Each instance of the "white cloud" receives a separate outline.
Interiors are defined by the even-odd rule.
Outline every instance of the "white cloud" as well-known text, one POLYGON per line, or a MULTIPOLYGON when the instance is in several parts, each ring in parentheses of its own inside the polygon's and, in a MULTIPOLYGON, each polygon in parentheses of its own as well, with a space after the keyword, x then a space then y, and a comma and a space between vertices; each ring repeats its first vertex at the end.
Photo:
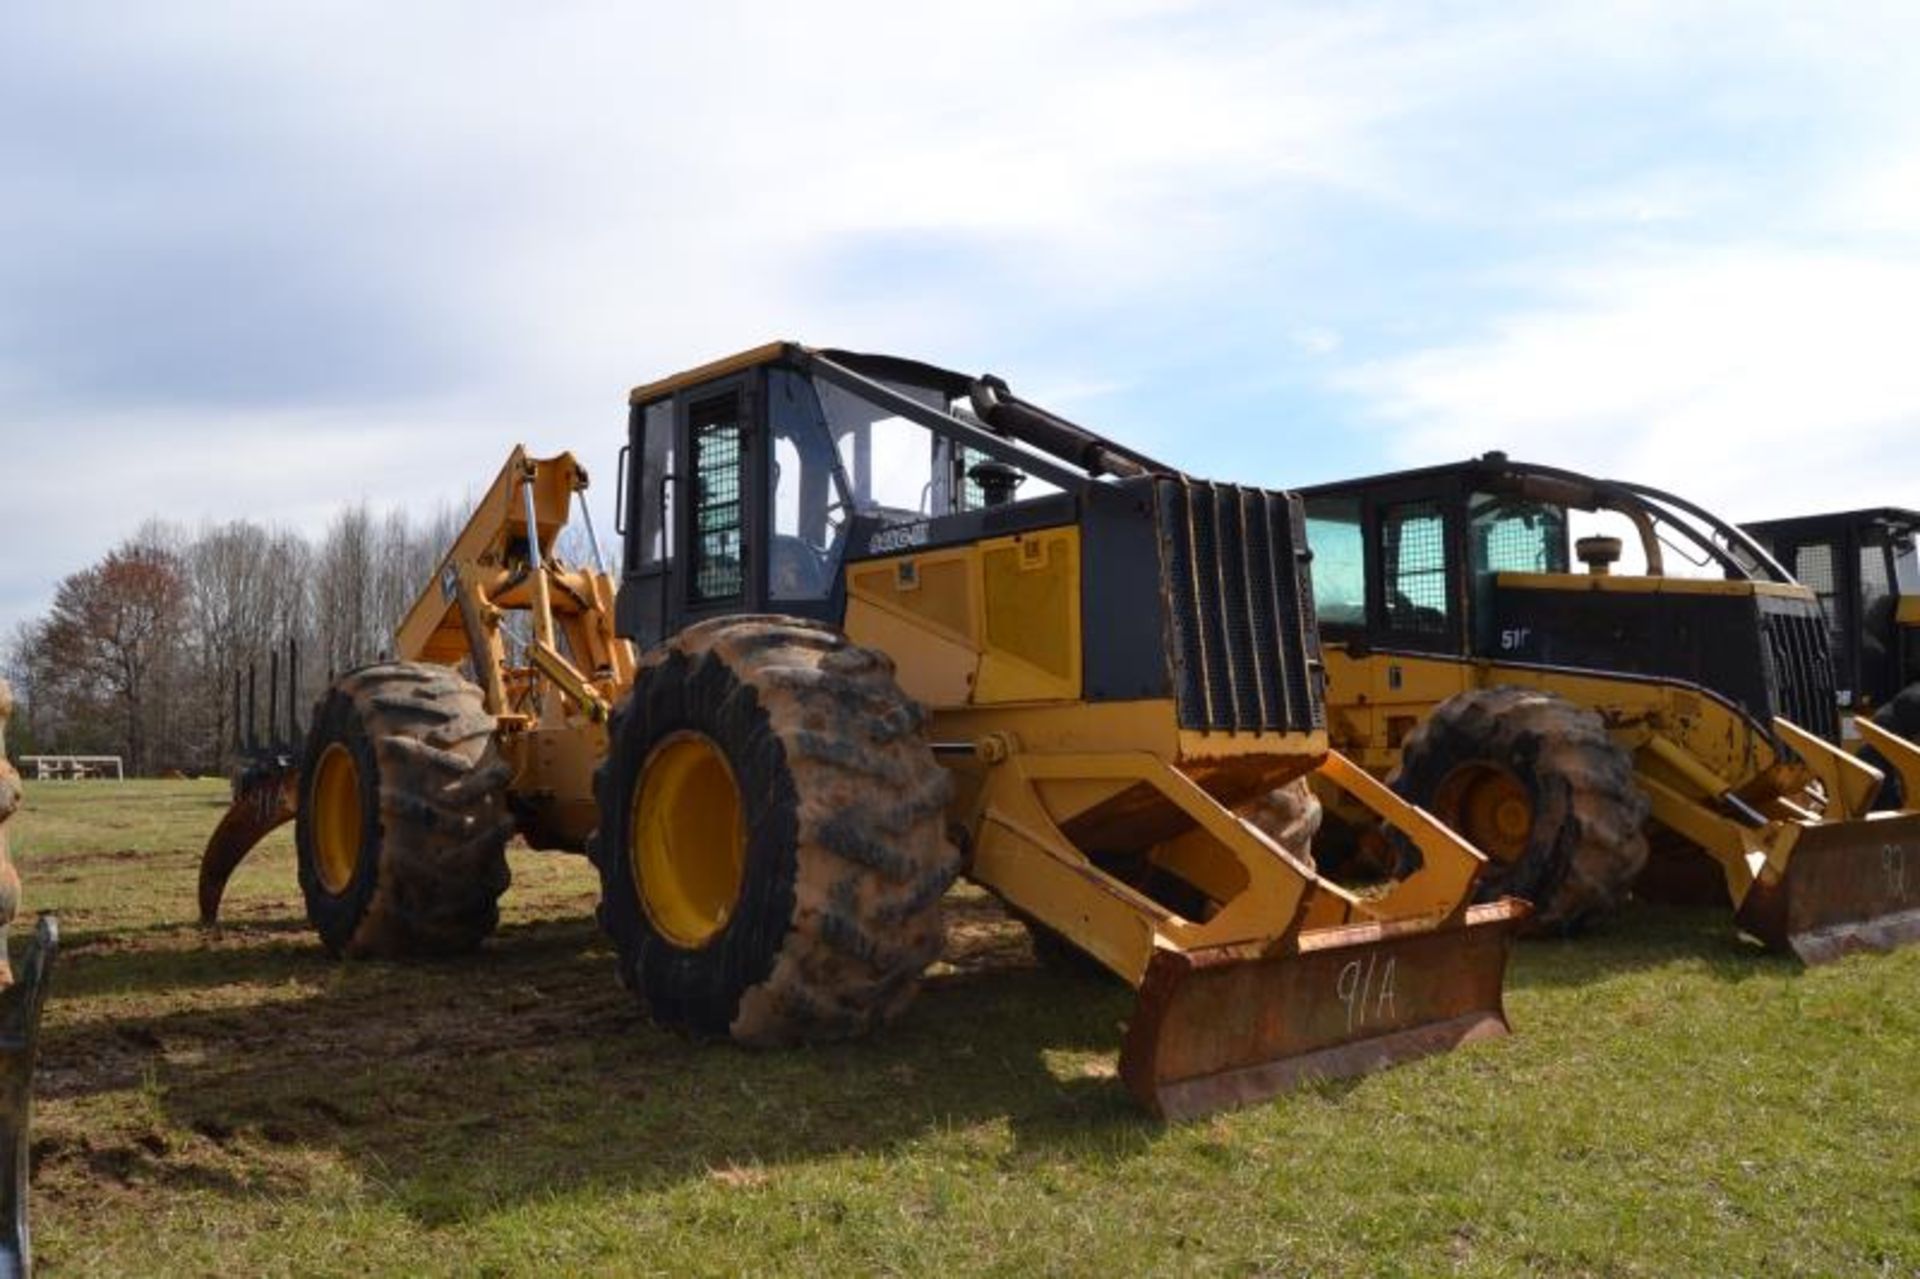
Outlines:
POLYGON ((1726 174, 1700 166, 1660 169, 1636 175, 1629 179, 1566 192, 1556 192, 1542 201, 1534 216, 1546 224, 1561 222, 1606 227, 1650 228, 1727 217, 1745 195, 1726 174))
POLYGON ((1733 418, 1856 421, 1870 437, 1912 402, 1893 328, 1913 263, 1869 245, 1629 255, 1605 237, 1624 225, 1732 239, 1788 185, 1835 192, 1865 230, 1892 235, 1913 205, 1912 174, 1873 174, 1863 157, 1901 154, 1886 122, 1913 117, 1900 51, 1920 47, 1920 8, 1765 9, 1744 4, 1300 5, 989 0, 962 8, 887 4, 646 6, 591 0, 535 7, 458 3, 97 6, 77 1, 17 15, 0 50, 0 140, 21 157, 0 169, 0 444, 16 474, 51 476, 84 451, 82 471, 8 500, 43 548, 27 569, 0 556, 0 632, 52 578, 88 562, 145 516, 284 519, 312 528, 357 496, 437 504, 484 482, 513 440, 579 450, 599 477, 603 527, 628 385, 779 334, 997 368, 1028 387, 1110 407, 1157 373, 1140 355, 1178 360, 1187 385, 1281 387, 1258 361, 1291 341, 1315 370, 1485 315, 1482 271, 1519 246, 1459 246, 1434 229, 1511 234, 1547 275, 1496 287, 1545 299, 1425 354, 1384 358, 1347 381, 1400 434, 1402 456, 1506 444, 1536 421, 1609 464, 1635 421, 1690 436, 1643 457, 1677 458, 1733 418), (1810 118, 1833 130, 1841 173, 1785 167, 1753 197, 1768 155, 1707 152, 1620 172, 1674 129, 1677 103, 1770 140, 1810 118), (1404 238, 1434 255, 1410 301, 1390 294, 1406 264, 1373 257, 1404 238), (97 359, 28 361, 50 332, 97 359), (234 391, 233 365, 275 364, 234 391))
POLYGON ((1560 271, 1543 285, 1552 300, 1502 318, 1482 337, 1352 369, 1343 382, 1394 428, 1397 462, 1430 464, 1501 447, 1516 456, 1670 487, 1736 519, 1801 513, 1824 507, 1915 502, 1915 477, 1920 475, 1920 365, 1912 346, 1920 327, 1920 256, 1756 246, 1700 251, 1643 251, 1560 271))
POLYGON ((1008 330, 1096 312, 1223 268, 1259 229, 1240 197, 1295 185, 1366 184, 1372 125, 1404 107, 1405 96, 1375 75, 1342 76, 1379 26, 1377 17, 1200 15, 1171 2, 1085 7, 1025 0, 943 11, 879 3, 800 8, 721 4, 661 11, 590 2, 534 11, 456 4, 95 9, 82 3, 32 15, 0 57, 24 158, 0 178, 0 332, 0 410, 0 434, 15 474, 71 476, 10 497, 14 520, 37 530, 42 553, 0 566, 0 631, 150 513, 187 521, 253 517, 318 529, 332 509, 361 497, 435 504, 483 481, 514 439, 580 450, 600 477, 604 524, 628 385, 778 335, 995 363, 1032 384, 1095 394, 1132 370, 1013 361, 1008 330), (968 256, 951 292, 933 293, 860 258, 891 237, 920 237, 968 256), (368 359, 395 344, 374 386, 368 359), (308 399, 338 385, 330 410, 308 399), (357 325, 372 337, 329 342, 357 325))
POLYGON ((1920 240, 1920 131, 1916 131, 1911 140, 1897 149, 1853 170, 1822 197, 1823 214, 1838 227, 1880 236, 1897 237, 1911 243, 1920 240))
POLYGON ((1290 335, 1292 342, 1304 353, 1318 357, 1328 356, 1337 351, 1341 343, 1340 334, 1333 329, 1323 326, 1304 326, 1294 330, 1290 335))

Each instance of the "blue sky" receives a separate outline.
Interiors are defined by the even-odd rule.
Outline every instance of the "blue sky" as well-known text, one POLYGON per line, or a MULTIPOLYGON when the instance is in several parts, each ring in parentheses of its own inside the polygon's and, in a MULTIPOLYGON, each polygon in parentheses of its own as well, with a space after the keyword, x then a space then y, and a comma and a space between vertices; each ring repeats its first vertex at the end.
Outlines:
POLYGON ((702 5, 438 3, 16 5, 0 50, 0 452, 7 553, 0 554, 0 634, 44 607, 53 585, 155 514, 189 523, 246 517, 316 530, 345 501, 434 507, 480 490, 514 442, 579 452, 596 469, 605 528, 627 386, 777 335, 998 372, 1024 393, 1194 471, 1283 487, 1496 448, 1672 487, 1738 518, 1920 498, 1920 5, 1906 4, 1238 4, 702 5))

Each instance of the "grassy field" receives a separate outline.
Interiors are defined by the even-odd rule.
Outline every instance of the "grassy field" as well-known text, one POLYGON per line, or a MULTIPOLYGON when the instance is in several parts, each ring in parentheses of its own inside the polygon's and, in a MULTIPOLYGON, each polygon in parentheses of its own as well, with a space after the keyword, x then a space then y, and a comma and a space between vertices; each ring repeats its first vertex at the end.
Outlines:
POLYGON ((1920 1274, 1920 949, 1808 971, 1741 946, 1722 912, 1641 911, 1598 938, 1522 946, 1508 982, 1514 1037, 1184 1127, 1163 1128, 1132 1111, 1113 1075, 1129 994, 1112 983, 1034 967, 1022 931, 971 890, 952 899, 950 952, 903 1025, 869 1043, 775 1054, 692 1043, 647 1027, 613 979, 610 953, 591 923, 595 881, 582 860, 516 851, 503 931, 480 955, 454 964, 341 966, 326 960, 305 926, 284 832, 235 876, 223 930, 205 936, 192 924, 197 851, 225 804, 222 783, 37 784, 12 829, 30 910, 57 910, 68 941, 47 1021, 34 1140, 36 1239, 45 1274, 1090 1273, 1761 1275, 1920 1274))

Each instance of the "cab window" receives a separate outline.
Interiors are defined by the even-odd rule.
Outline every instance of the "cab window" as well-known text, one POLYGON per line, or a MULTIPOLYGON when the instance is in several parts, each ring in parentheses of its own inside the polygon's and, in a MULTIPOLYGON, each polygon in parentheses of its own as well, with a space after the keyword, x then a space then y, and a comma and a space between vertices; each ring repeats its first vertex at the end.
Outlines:
POLYGON ((638 561, 642 567, 658 566, 672 556, 673 444, 673 403, 669 399, 656 402, 644 409, 642 453, 637 489, 631 499, 638 508, 638 561))
POLYGON ((1825 541, 1803 543, 1795 548, 1790 567, 1795 579, 1815 593, 1827 621, 1833 652, 1845 652, 1845 627, 1839 607, 1835 549, 1832 543, 1825 541))
POLYGON ((1383 509, 1380 527, 1380 539, 1386 625, 1391 630, 1421 636, 1445 636, 1451 629, 1445 519, 1438 501, 1425 500, 1392 504, 1383 509))
POLYGON ((1860 545, 1860 602, 1862 617, 1871 621, 1880 612, 1889 608, 1893 593, 1893 584, 1889 570, 1889 558, 1887 548, 1883 545, 1869 542, 1860 545))
POLYGON ((1468 538, 1471 573, 1477 578, 1480 574, 1507 572, 1540 573, 1564 573, 1569 570, 1567 516, 1562 508, 1500 495, 1477 494, 1471 499, 1468 538))
POLYGON ((1904 532, 1896 535, 1893 546, 1894 580, 1899 593, 1903 595, 1920 594, 1920 535, 1904 532))
MULTIPOLYGON (((1879 699, 1897 688, 1897 672, 1887 640, 1894 632, 1897 604, 1888 546, 1876 538, 1870 538, 1859 545, 1859 685, 1879 699)), ((1845 652, 1836 646, 1836 654, 1845 652)))
POLYGON ((688 412, 691 471, 693 489, 691 591, 692 602, 704 604, 734 601, 744 596, 743 544, 744 508, 741 480, 745 425, 742 420, 740 393, 733 391, 692 403, 688 412))
POLYGON ((1331 497, 1310 499, 1306 505, 1306 533, 1312 555, 1311 568, 1314 602, 1319 623, 1326 626, 1360 626, 1365 624, 1365 572, 1361 506, 1359 498, 1331 497))
POLYGON ((791 370, 775 368, 768 373, 768 419, 771 448, 768 475, 771 536, 768 570, 768 595, 775 601, 809 601, 827 599, 835 581, 851 506, 847 482, 811 382, 791 370))
MULTIPOLYGON (((885 523, 905 523, 947 512, 933 510, 935 466, 934 436, 929 430, 824 379, 813 380, 841 467, 849 480, 853 505, 859 514, 878 517, 885 523)), ((892 388, 945 413, 944 397, 927 388, 898 385, 892 388)))

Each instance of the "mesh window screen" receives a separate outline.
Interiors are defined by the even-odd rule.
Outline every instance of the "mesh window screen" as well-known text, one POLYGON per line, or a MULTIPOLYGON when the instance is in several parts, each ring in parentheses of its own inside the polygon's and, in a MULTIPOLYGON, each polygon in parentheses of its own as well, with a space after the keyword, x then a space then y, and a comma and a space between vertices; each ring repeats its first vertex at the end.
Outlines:
POLYGON ((1399 504, 1386 508, 1381 528, 1386 574, 1386 605, 1388 625, 1393 629, 1412 633, 1444 635, 1448 624, 1448 604, 1445 524, 1438 502, 1422 501, 1399 504))
POLYGON ((1892 586, 1888 569, 1886 547, 1878 545, 1862 545, 1860 549, 1860 584, 1863 608, 1871 609, 1883 599, 1891 594, 1892 586))
POLYGON ((1558 573, 1567 571, 1567 534, 1565 513, 1554 507, 1501 504, 1473 516, 1470 539, 1476 561, 1474 571, 1505 572, 1558 573))
POLYGON ((1823 603, 1829 602, 1835 593, 1833 548, 1827 543, 1814 543, 1800 546, 1795 554, 1794 573, 1798 580, 1819 595, 1823 603))
POLYGON ((742 543, 743 518, 741 449, 743 441, 736 394, 696 403, 690 410, 694 499, 694 560, 691 585, 695 602, 714 602, 740 598, 743 592, 742 543))
POLYGON ((959 469, 961 477, 961 498, 959 509, 964 512, 983 509, 986 505, 984 488, 968 474, 976 464, 989 460, 988 455, 962 445, 959 450, 959 469))
POLYGON ((1844 628, 1837 608, 1834 547, 1827 543, 1811 543, 1800 546, 1794 554, 1793 570, 1796 578, 1815 593, 1826 618, 1834 651, 1842 651, 1845 641, 1844 628))

